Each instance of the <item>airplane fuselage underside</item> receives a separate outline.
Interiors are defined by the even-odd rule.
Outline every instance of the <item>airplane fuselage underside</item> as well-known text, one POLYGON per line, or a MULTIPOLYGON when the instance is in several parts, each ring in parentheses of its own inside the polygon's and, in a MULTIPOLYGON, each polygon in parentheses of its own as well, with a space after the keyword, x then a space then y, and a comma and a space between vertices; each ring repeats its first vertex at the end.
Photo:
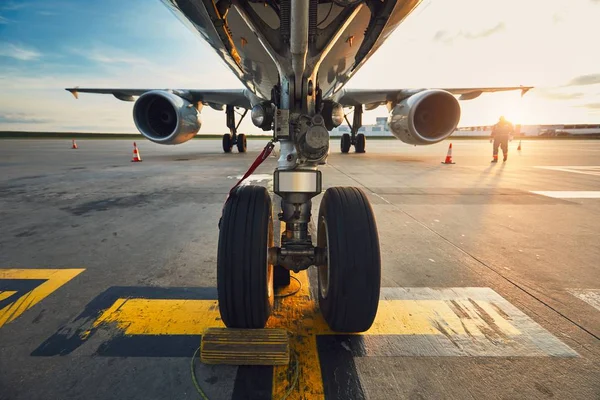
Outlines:
POLYGON ((326 1, 320 0, 285 1, 273 0, 259 1, 221 0, 162 0, 193 32, 200 35, 217 53, 240 81, 259 97, 266 100, 271 99, 273 88, 279 84, 282 78, 291 79, 292 91, 297 98, 310 88, 297 86, 310 85, 320 90, 324 99, 339 91, 364 63, 383 43, 408 14, 419 4, 420 0, 369 0, 365 1, 347 0, 326 1))

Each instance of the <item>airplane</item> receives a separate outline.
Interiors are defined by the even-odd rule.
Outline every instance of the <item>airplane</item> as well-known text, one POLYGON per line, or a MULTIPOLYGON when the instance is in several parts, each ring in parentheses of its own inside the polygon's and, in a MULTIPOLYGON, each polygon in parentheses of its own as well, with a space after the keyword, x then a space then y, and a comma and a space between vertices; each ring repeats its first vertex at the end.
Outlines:
MULTIPOLYGON (((246 88, 237 90, 165 89, 117 89, 67 88, 76 98, 79 93, 108 93, 123 101, 134 101, 133 116, 137 129, 148 139, 159 144, 179 144, 192 139, 201 127, 200 113, 204 105, 226 111, 228 134, 223 135, 223 150, 228 154, 236 144, 239 152, 246 152, 245 135, 237 133, 234 109, 250 110, 252 122, 256 127, 273 132, 273 141, 281 144, 272 189, 281 199, 281 212, 277 216, 285 225, 280 247, 274 246, 272 200, 265 187, 248 185, 236 187, 225 203, 219 224, 217 284, 220 313, 225 326, 237 328, 264 328, 272 311, 275 287, 290 285, 290 271, 298 272, 315 265, 318 270, 318 295, 321 312, 330 329, 339 332, 362 332, 369 329, 376 316, 380 292, 381 266, 379 239, 375 217, 367 196, 361 189, 353 187, 333 187, 326 190, 321 201, 317 222, 316 246, 308 232, 312 199, 322 192, 322 176, 317 167, 326 160, 329 150, 329 131, 347 121, 352 132, 341 137, 340 151, 347 154, 353 145, 356 153, 365 153, 365 134, 359 134, 363 111, 385 105, 389 112, 388 122, 391 133, 406 144, 429 145, 444 140, 456 129, 461 113, 459 100, 471 100, 486 92, 520 90, 523 96, 532 86, 505 87, 360 90, 345 89, 345 85, 394 31, 419 6, 420 0, 161 0, 175 16, 210 45, 246 88), (346 117, 344 107, 353 109, 352 124, 346 117)), ((406 62, 414 62, 408 54, 406 62)))

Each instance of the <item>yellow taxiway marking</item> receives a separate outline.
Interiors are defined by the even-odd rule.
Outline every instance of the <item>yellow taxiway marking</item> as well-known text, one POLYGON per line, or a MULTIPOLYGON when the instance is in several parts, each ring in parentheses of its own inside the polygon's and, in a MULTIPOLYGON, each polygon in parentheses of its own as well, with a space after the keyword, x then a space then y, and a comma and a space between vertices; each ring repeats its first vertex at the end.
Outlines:
MULTIPOLYGON (((410 341, 416 338, 430 338, 428 343, 434 348, 415 349, 415 354, 454 355, 500 355, 509 353, 516 355, 534 355, 555 354, 570 356, 577 355, 494 292, 487 288, 408 289, 396 288, 383 288, 377 316, 369 331, 356 335, 372 336, 394 336, 413 349, 410 341)), ((119 298, 97 318, 92 326, 111 325, 128 335, 202 335, 209 327, 223 327, 219 312, 217 300, 119 298)), ((317 338, 322 335, 336 335, 329 328, 319 311, 317 301, 310 295, 308 273, 304 271, 294 275, 302 283, 302 289, 293 296, 277 299, 273 312, 267 323, 267 328, 285 328, 290 336, 290 352, 298 361, 298 379, 301 383, 290 395, 289 399, 324 399, 325 393, 317 343, 317 338)), ((281 398, 286 392, 294 375, 287 365, 273 367, 272 398, 281 398)), ((298 287, 293 279, 291 285, 284 290, 288 292, 298 287)), ((419 343, 414 341, 414 346, 419 347, 419 343)))
MULTIPOLYGON (((324 399, 324 391, 316 339, 318 334, 322 334, 330 330, 318 310, 318 305, 310 295, 309 288, 309 282, 307 270, 294 275, 302 284, 301 290, 293 296, 281 298, 267 323, 267 328, 285 328, 291 336, 290 345, 291 354, 298 359, 298 384, 293 392, 289 395, 288 399, 324 399)), ((273 373, 272 398, 283 398, 293 378, 293 374, 289 374, 289 366, 275 366, 273 373)), ((293 289, 297 283, 293 279, 289 289, 293 289)))
MULTIPOLYGON (((452 302, 461 309, 462 315, 458 315, 447 300, 380 300, 377 316, 371 328, 360 335, 440 335, 439 325, 456 335, 485 336, 483 332, 491 322, 506 335, 514 336, 522 333, 499 313, 490 302, 479 300, 475 303, 458 299, 452 302), (492 320, 486 321, 479 317, 477 307, 483 309, 492 320)), ((208 328, 224 326, 220 318, 217 300, 152 299, 132 298, 119 298, 97 318, 92 326, 97 327, 103 324, 113 324, 127 335, 201 335, 208 328)), ((295 275, 303 284, 302 290, 293 297, 282 300, 267 323, 267 328, 285 328, 293 335, 331 335, 337 333, 330 330, 305 287, 308 283, 306 271, 295 275)), ((307 354, 307 349, 297 349, 301 355, 307 354)))
POLYGON ((83 269, 0 269, 0 280, 6 280, 17 279, 22 280, 26 279, 45 280, 45 282, 20 297, 0 310, 0 327, 14 320, 25 311, 29 309, 70 280, 85 270, 83 269))
POLYGON ((132 299, 118 299, 110 308, 106 309, 94 323, 94 328, 104 323, 112 323, 129 335, 202 335, 207 328, 214 327, 225 327, 221 321, 217 300, 189 300, 167 299, 145 299, 136 298, 132 299))
POLYGON ((18 292, 15 291, 0 291, 0 301, 4 300, 8 298, 14 294, 18 292))

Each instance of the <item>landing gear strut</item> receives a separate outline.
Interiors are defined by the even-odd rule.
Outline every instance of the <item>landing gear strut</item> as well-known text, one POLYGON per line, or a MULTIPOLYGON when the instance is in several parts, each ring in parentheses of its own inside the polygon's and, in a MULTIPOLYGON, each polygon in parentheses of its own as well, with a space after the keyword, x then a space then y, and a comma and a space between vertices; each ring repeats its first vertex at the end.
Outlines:
POLYGON ((333 187, 326 190, 320 205, 316 244, 309 232, 312 204, 311 199, 322 191, 322 174, 316 167, 327 157, 329 142, 328 132, 324 127, 321 115, 290 117, 289 110, 277 109, 275 125, 276 138, 280 144, 280 155, 273 182, 273 191, 281 197, 281 210, 278 217, 285 225, 280 248, 273 245, 271 200, 266 189, 260 186, 240 186, 232 193, 224 207, 220 227, 217 272, 219 307, 225 326, 239 328, 261 328, 265 325, 272 308, 274 287, 289 285, 290 271, 297 272, 316 266, 318 270, 318 298, 323 317, 332 330, 339 332, 361 332, 369 329, 376 316, 379 300, 381 269, 379 242, 375 218, 367 197, 361 189, 352 187, 333 187))
MULTIPOLYGON (((253 124, 263 129, 272 127, 274 134, 273 140, 281 145, 273 180, 273 190, 281 199, 281 211, 277 216, 285 225, 280 247, 273 244, 271 201, 266 189, 258 186, 242 186, 232 192, 224 207, 220 227, 217 270, 219 308, 225 326, 240 328, 261 328, 265 325, 272 308, 274 286, 289 284, 289 271, 298 272, 315 265, 318 269, 319 303, 324 319, 332 329, 338 332, 360 332, 369 329, 375 318, 379 301, 381 266, 378 234, 373 211, 364 192, 360 188, 336 187, 327 189, 320 203, 316 244, 308 231, 311 218, 312 199, 322 192, 322 173, 316 168, 326 160, 329 150, 329 131, 333 115, 332 107, 324 107, 317 78, 319 61, 308 51, 311 28, 317 25, 316 14, 309 12, 310 1, 290 0, 289 6, 280 8, 281 29, 290 45, 281 49, 267 49, 278 67, 279 81, 272 90, 271 99, 253 107, 253 124)), ((362 124, 362 106, 356 106, 351 128, 352 134, 342 138, 342 152, 353 144, 357 152, 365 152, 364 135, 357 133, 362 124)), ((252 25, 252 17, 244 20, 252 25)))
POLYGON ((223 135, 222 144, 224 153, 230 153, 234 145, 237 145, 238 151, 240 153, 245 153, 247 148, 247 140, 245 134, 237 134, 237 130, 246 115, 248 111, 247 109, 241 114, 241 118, 236 125, 235 119, 235 115, 234 106, 230 105, 226 105, 226 118, 227 126, 230 131, 230 133, 223 135))
POLYGON ((346 121, 351 129, 351 135, 346 133, 342 135, 341 140, 341 153, 348 153, 352 145, 354 145, 356 153, 365 153, 366 143, 366 138, 364 134, 358 132, 362 125, 362 114, 363 112, 362 105, 354 106, 353 116, 353 120, 352 125, 345 116, 346 121))

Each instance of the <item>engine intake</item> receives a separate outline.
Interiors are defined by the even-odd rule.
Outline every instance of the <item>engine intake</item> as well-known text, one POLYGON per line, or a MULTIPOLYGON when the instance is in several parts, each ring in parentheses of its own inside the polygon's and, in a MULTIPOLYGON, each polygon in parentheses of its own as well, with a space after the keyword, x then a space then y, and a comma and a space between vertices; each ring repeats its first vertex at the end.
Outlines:
POLYGON ((417 93, 399 103, 392 109, 388 118, 389 130, 399 139, 407 144, 422 145, 433 144, 442 141, 453 133, 459 123, 461 112, 458 100, 451 93, 438 89, 432 89, 417 93))
POLYGON ((170 92, 162 91, 151 91, 145 93, 140 96, 134 105, 133 110, 133 116, 137 129, 148 139, 156 143, 163 144, 178 144, 183 143, 193 138, 197 133, 201 126, 200 112, 188 101, 170 92))

